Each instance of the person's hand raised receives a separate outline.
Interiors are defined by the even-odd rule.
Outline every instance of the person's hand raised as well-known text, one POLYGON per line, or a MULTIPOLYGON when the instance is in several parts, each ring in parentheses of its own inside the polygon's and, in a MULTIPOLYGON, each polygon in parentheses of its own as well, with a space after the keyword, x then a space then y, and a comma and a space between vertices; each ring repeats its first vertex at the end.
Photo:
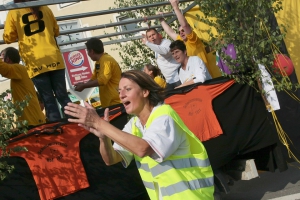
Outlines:
POLYGON ((71 122, 72 122, 84 125, 90 127, 95 128, 95 123, 100 117, 92 106, 85 102, 84 101, 85 107, 82 106, 74 103, 68 103, 66 107, 65 105, 65 113, 70 116, 75 117, 67 119, 71 122))
MULTIPOLYGON (((84 108, 83 106, 76 104, 72 103, 68 103, 68 105, 64 108, 67 115, 74 117, 75 118, 69 118, 68 121, 76 123, 80 126, 84 128, 94 134, 98 137, 100 138, 104 138, 106 136, 97 130, 96 125, 100 123, 102 119, 100 117, 92 106, 86 102, 84 102, 85 106, 84 108)), ((104 120, 108 122, 109 122, 109 111, 108 107, 105 111, 104 120)))
POLYGON ((161 22, 165 20, 163 16, 164 13, 162 12, 157 12, 156 14, 161 16, 159 19, 160 23, 161 22))
POLYGON ((141 40, 143 44, 146 44, 147 40, 147 38, 145 34, 142 34, 142 39, 141 40))
POLYGON ((172 5, 173 8, 178 7, 179 1, 180 0, 169 0, 171 5, 172 5))

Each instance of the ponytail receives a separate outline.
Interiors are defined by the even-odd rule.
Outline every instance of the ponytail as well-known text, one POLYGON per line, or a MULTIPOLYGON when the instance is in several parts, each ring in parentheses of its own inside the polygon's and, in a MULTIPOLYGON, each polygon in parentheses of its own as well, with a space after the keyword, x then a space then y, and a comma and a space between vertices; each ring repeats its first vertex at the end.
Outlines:
MULTIPOLYGON (((31 11, 31 12, 34 16, 36 19, 40 19, 41 18, 39 14, 40 6, 32 6, 34 7, 30 7, 31 11)), ((29 2, 35 1, 37 0, 14 0, 14 3, 29 2)))

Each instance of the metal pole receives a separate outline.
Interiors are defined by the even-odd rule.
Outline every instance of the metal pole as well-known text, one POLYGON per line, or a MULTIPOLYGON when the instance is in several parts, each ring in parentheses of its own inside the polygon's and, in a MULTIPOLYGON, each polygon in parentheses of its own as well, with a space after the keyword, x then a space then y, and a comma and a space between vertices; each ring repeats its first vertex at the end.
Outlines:
MULTIPOLYGON (((137 32, 144 31, 148 29, 149 29, 149 27, 144 27, 138 29, 126 31, 118 32, 115 33, 102 35, 98 36, 93 36, 99 39, 107 38, 120 35, 124 35, 137 32)), ((106 42, 102 42, 106 45, 113 44, 140 39, 143 37, 141 36, 136 36, 134 37, 130 37, 118 40, 113 40, 106 42)), ((71 41, 59 44, 60 46, 77 43, 84 42, 91 38, 84 38, 79 40, 73 41, 71 41)), ((182 11, 183 13, 184 14, 193 7, 198 4, 194 2, 182 11)), ((163 30, 162 29, 161 25, 157 25, 155 26, 151 26, 150 28, 155 28, 159 31, 163 30)), ((169 24, 176 20, 177 18, 176 16, 167 21, 168 25, 169 24)), ((154 19, 160 18, 161 16, 162 15, 157 15, 155 16, 147 17, 147 19, 153 18, 154 19)), ((172 13, 166 13, 168 14, 164 14, 164 16, 168 15, 169 16, 175 15, 172 13)), ((128 20, 127 23, 130 22, 130 24, 132 20, 128 20)))
MULTIPOLYGON (((72 34, 73 33, 82 32, 86 31, 102 29, 112 27, 123 25, 127 24, 140 22, 145 21, 145 18, 140 18, 136 19, 130 20, 125 21, 107 24, 98 25, 89 27, 85 27, 76 29, 69 30, 60 32, 60 35, 72 34)), ((149 29, 147 28, 139 28, 139 29, 122 32, 119 32, 111 34, 106 34, 102 37, 103 36, 99 36, 102 38, 105 38, 123 34, 125 34, 137 32, 149 29)), ((70 44, 77 43, 82 40, 87 41, 84 39, 79 39, 81 40, 71 41, 67 42, 59 44, 59 45, 63 44, 64 45, 70 44)), ((147 17, 147 20, 151 20, 163 17, 160 15, 156 15, 154 16, 147 17)), ((169 17, 175 15, 172 13, 168 13, 164 14, 164 17, 169 17)), ((2 40, 0 40, 0 44, 4 44, 6 43, 2 40)))
POLYGON ((39 1, 25 2, 9 4, 7 5, 0 5, 0 11, 11 10, 15 9, 24 8, 35 6, 40 6, 56 4, 65 3, 78 2, 83 1, 87 1, 85 0, 41 0, 39 1))
MULTIPOLYGON (((145 18, 141 18, 130 20, 129 20, 118 22, 107 24, 98 25, 94 26, 81 28, 64 31, 60 32, 60 35, 72 34, 73 33, 82 32, 86 31, 102 29, 107 28, 123 25, 134 23, 143 22, 143 21, 145 22, 149 20, 152 20, 157 19, 163 17, 160 15, 154 15, 156 16, 152 16, 145 18)), ((164 13, 163 16, 166 17, 174 16, 174 13, 164 13)))
MULTIPOLYGON (((134 37, 130 37, 118 40, 112 40, 107 42, 103 42, 104 45, 108 45, 115 44, 123 42, 131 41, 135 40, 140 39, 143 37, 141 36, 136 36, 134 37)), ((182 13, 184 14, 192 8, 198 4, 195 2, 193 2, 193 3, 183 10, 182 13)), ((178 18, 176 16, 172 18, 165 23, 169 24, 173 22, 178 18)), ((157 25, 159 26, 154 26, 149 28, 157 28, 157 30, 158 32, 162 30, 163 29, 161 25, 157 25)), ((165 14, 164 15, 165 17, 165 14)))
MULTIPOLYGON (((76 14, 64 16, 60 16, 56 18, 58 22, 59 21, 68 20, 73 19, 89 17, 103 15, 116 13, 120 13, 122 12, 136 10, 153 7, 157 7, 161 6, 170 5, 169 1, 164 1, 166 2, 160 2, 151 4, 147 4, 135 6, 129 7, 120 8, 116 8, 108 10, 104 10, 100 11, 86 13, 76 14)), ((179 0, 180 3, 189 2, 195 0, 179 0)))
MULTIPOLYGON (((57 22, 58 21, 61 21, 73 19, 83 18, 109 14, 116 13, 118 13, 128 11, 142 9, 151 7, 155 7, 167 5, 171 4, 167 1, 165 2, 161 2, 152 4, 148 4, 137 6, 122 8, 113 9, 109 10, 105 10, 93 12, 77 14, 62 16, 56 17, 57 22)), ((179 2, 183 3, 184 2, 189 2, 194 0, 180 0, 179 2)), ((0 29, 2 29, 4 28, 4 24, 0 24, 0 29)), ((64 0, 71 2, 72 0, 64 0)), ((81 1, 79 0, 77 0, 77 1, 81 1)), ((61 1, 63 0, 59 0, 61 1)), ((73 0, 74 2, 75 0, 73 0)), ((14 5, 16 5, 15 3, 14 5)))
MULTIPOLYGON (((80 32, 100 29, 117 26, 126 24, 135 23, 143 21, 145 21, 145 18, 138 18, 140 19, 129 20, 127 21, 108 24, 82 28, 65 31, 61 32, 60 35, 62 35, 80 32)), ((136 30, 125 31, 119 32, 97 36, 95 36, 96 38, 101 39, 120 35, 124 35, 137 32, 144 31, 148 29, 148 27, 143 27, 145 28, 134 29, 136 30)), ((114 40, 107 42, 103 42, 106 44, 114 44, 122 42, 134 40, 143 38, 141 37, 143 36, 138 36, 134 37, 131 37, 119 40, 114 40)), ((87 40, 91 38, 84 38, 82 39, 60 43, 59 46, 68 45, 87 41, 87 40)), ((183 10, 183 14, 187 12, 189 10, 197 4, 194 1, 193 3, 183 10)), ((147 19, 151 20, 163 17, 160 15, 156 15, 154 16, 147 17, 147 19)), ((160 25, 149 27, 152 28, 156 28, 159 32, 162 28, 161 25, 160 25)), ((164 13, 164 17, 169 17, 175 15, 172 13, 164 13)), ((176 20, 177 18, 176 16, 166 22, 169 24, 176 20)), ((5 44, 3 40, 2 41, 1 39, 0 44, 5 44)))

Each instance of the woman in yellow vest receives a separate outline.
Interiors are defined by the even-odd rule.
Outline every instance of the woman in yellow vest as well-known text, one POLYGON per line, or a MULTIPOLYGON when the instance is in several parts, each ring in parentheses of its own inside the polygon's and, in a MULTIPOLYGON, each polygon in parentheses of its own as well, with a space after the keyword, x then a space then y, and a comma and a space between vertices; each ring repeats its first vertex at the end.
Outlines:
MULTIPOLYGON (((62 107, 66 106, 67 103, 71 101, 68 96, 66 87, 65 76, 65 65, 62 56, 55 39, 59 34, 59 28, 56 20, 51 10, 46 6, 37 6, 35 7, 17 9, 9 11, 6 19, 3 36, 5 43, 12 43, 18 41, 20 55, 25 64, 29 76, 33 82, 44 103, 46 112, 47 119, 50 121, 55 121, 61 119, 60 112, 56 102, 56 98, 62 107)), ((14 3, 28 2, 33 0, 14 0, 14 3)))
POLYGON ((160 87, 165 88, 166 86, 166 81, 161 77, 161 73, 159 68, 154 66, 155 65, 150 64, 146 64, 144 67, 143 71, 152 77, 154 80, 160 87))
POLYGON ((71 103, 65 108, 65 113, 76 118, 68 120, 82 126, 99 137, 100 143, 100 152, 104 161, 108 165, 113 165, 121 161, 126 168, 134 159, 149 196, 153 200, 180 200, 185 199, 194 200, 205 199, 203 200, 213 199, 214 188, 213 173, 206 151, 203 145, 185 125, 176 112, 168 105, 163 104, 163 88, 159 87, 150 76, 139 70, 133 70, 122 73, 119 85, 119 96, 128 114, 135 115, 125 126, 122 131, 108 123, 108 109, 105 110, 104 120, 100 118, 92 106, 86 103, 86 107, 71 103), (111 140, 115 142, 113 146, 111 140))

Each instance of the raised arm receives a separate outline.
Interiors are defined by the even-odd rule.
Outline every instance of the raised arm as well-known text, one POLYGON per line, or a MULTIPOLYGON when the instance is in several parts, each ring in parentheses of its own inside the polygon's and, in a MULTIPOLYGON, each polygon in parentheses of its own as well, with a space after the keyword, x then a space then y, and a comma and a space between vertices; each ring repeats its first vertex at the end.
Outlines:
POLYGON ((111 146, 110 139, 117 143, 121 146, 139 157, 143 157, 151 155, 154 152, 150 145, 144 140, 131 134, 125 132, 120 130, 112 125, 108 122, 100 118, 95 110, 86 103, 84 104, 88 107, 83 107, 79 105, 72 103, 68 103, 68 106, 65 107, 65 113, 76 118, 69 118, 70 122, 78 123, 82 126, 89 129, 93 134, 100 138, 100 152, 104 160, 106 158, 105 163, 109 165, 122 160, 117 153, 111 146))
POLYGON ((163 15, 164 14, 160 13, 162 16, 159 20, 160 20, 160 22, 164 30, 167 34, 168 35, 174 40, 176 40, 178 35, 166 22, 164 18, 163 19, 163 15))
POLYGON ((177 0, 170 0, 170 2, 177 17, 180 25, 183 29, 186 34, 190 34, 192 31, 191 27, 190 26, 184 16, 181 12, 178 6, 179 1, 177 0))
POLYGON ((170 53, 170 51, 169 44, 170 46, 171 42, 169 42, 165 41, 167 42, 162 42, 160 45, 154 44, 150 42, 146 42, 146 45, 153 51, 161 55, 166 55, 170 53))
MULTIPOLYGON (((122 158, 119 153, 116 152, 113 147, 111 139, 105 136, 100 134, 99 137, 100 145, 99 150, 102 157, 106 165, 112 165, 122 161, 122 158)), ((108 122, 109 122, 109 110, 110 109, 106 108, 104 114, 104 120, 108 122)))
POLYGON ((161 55, 166 55, 170 52, 170 48, 169 47, 171 43, 171 41, 166 39, 162 40, 160 44, 158 45, 153 43, 148 40, 145 34, 142 34, 142 40, 141 38, 142 43, 149 47, 151 50, 161 55))

